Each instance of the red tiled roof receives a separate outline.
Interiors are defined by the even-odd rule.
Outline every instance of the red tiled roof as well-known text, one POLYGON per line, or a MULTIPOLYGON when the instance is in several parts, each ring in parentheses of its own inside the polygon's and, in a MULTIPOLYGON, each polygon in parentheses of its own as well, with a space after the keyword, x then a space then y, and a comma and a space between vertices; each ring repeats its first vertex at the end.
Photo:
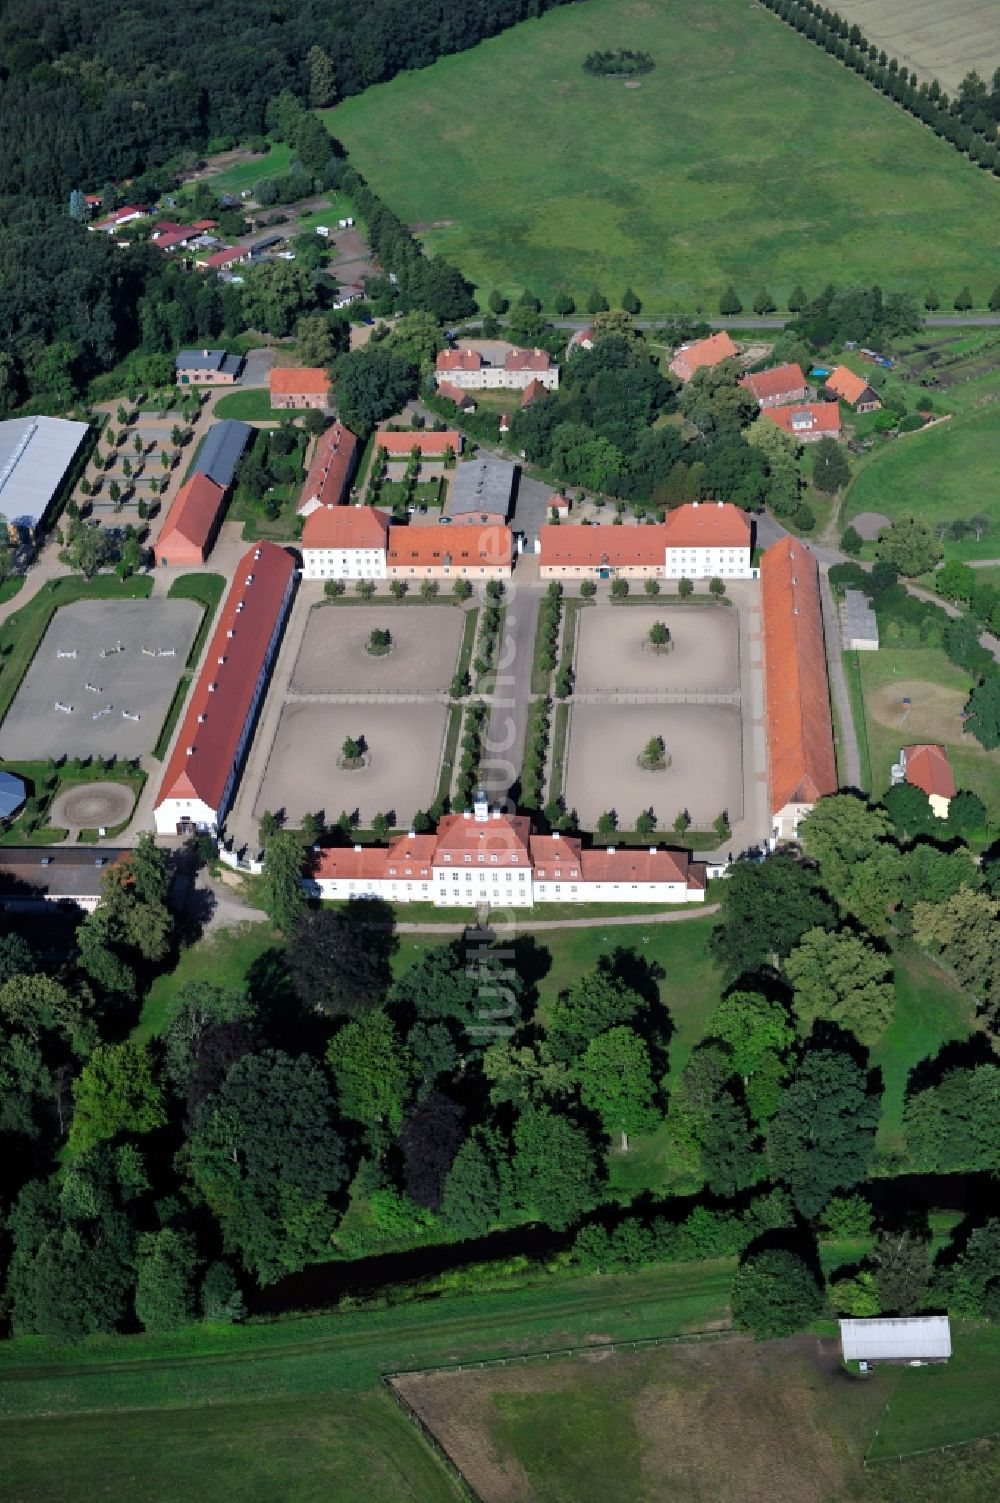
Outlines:
POLYGON ((834 401, 825 403, 799 404, 762 409, 761 417, 773 422, 795 438, 807 433, 820 432, 838 437, 840 430, 840 417, 838 405, 834 401))
POLYGON ((247 251, 237 248, 226 247, 214 253, 199 263, 201 267, 211 269, 218 269, 242 260, 246 258, 247 251))
POLYGON ((571 500, 562 492, 551 495, 546 503, 546 510, 550 511, 554 509, 560 512, 569 512, 571 508, 571 500))
POLYGON ((833 391, 843 400, 852 406, 858 401, 867 389, 867 382, 861 377, 843 365, 838 365, 822 383, 829 389, 833 391))
POLYGON ((192 237, 192 231, 185 229, 180 228, 173 230, 166 230, 156 236, 153 242, 159 250, 165 251, 187 243, 192 237))
POLYGON ((906 781, 930 796, 935 795, 950 800, 956 796, 956 784, 945 750, 942 746, 930 744, 921 744, 904 748, 906 781))
POLYGON ((488 821, 476 821, 472 815, 456 814, 443 816, 439 822, 433 859, 433 866, 451 865, 468 854, 477 855, 481 853, 506 858, 505 864, 529 865, 530 818, 523 815, 495 815, 491 813, 488 821), (515 864, 511 860, 515 855, 518 859, 515 864))
POLYGON ((600 882, 657 883, 671 882, 688 884, 689 860, 685 852, 627 848, 585 850, 582 855, 584 881, 600 882))
POLYGON ((769 400, 787 393, 804 391, 805 379, 800 366, 796 363, 786 363, 761 372, 749 374, 740 379, 739 384, 749 390, 758 401, 769 400))
POLYGON ((749 548, 751 535, 750 524, 745 513, 732 503, 707 501, 699 503, 686 503, 668 512, 664 525, 667 547, 749 548))
POLYGON ((581 857, 582 843, 579 839, 557 835, 533 835, 529 839, 529 849, 535 878, 544 881, 583 880, 581 873, 581 857))
POLYGON ((544 524, 541 528, 541 566, 597 566, 620 567, 665 564, 667 547, 750 547, 750 524, 744 513, 732 503, 703 502, 697 505, 690 503, 671 511, 663 524, 587 526, 583 524, 544 524))
POLYGON ((539 348, 529 349, 515 348, 507 352, 504 362, 504 368, 509 371, 548 371, 551 366, 551 361, 547 352, 539 348))
POLYGON ((738 356, 738 349, 726 331, 721 331, 706 338, 681 347, 676 353, 670 364, 670 369, 683 378, 688 378, 698 368, 716 366, 726 359, 738 356))
POLYGON ((157 559, 162 552, 168 552, 172 540, 179 537, 204 553, 213 533, 225 495, 225 489, 203 474, 194 475, 181 486, 163 524, 155 545, 157 559))
POLYGON ((247 551, 239 563, 161 784, 157 806, 172 798, 196 798, 218 811, 231 772, 266 654, 294 568, 293 556, 274 543, 262 542, 247 551))
POLYGON ((546 523, 540 527, 541 553, 540 566, 578 566, 585 565, 614 567, 665 564, 666 534, 665 524, 620 526, 546 523))
POLYGON ((349 506, 323 505, 312 511, 305 519, 301 539, 302 549, 386 549, 390 514, 369 506, 349 506))
POLYGON ((376 433, 375 441, 376 447, 383 447, 390 458, 409 458, 411 451, 415 446, 423 456, 441 456, 449 446, 457 456, 461 451, 461 435, 455 430, 436 431, 424 430, 409 432, 390 432, 381 430, 376 433))
POLYGON ((439 352, 436 358, 436 370, 445 372, 459 370, 464 371, 477 371, 481 369, 483 362, 481 354, 477 351, 466 348, 446 349, 439 352))
POLYGON ((527 407, 544 395, 547 389, 543 385, 538 379, 533 379, 525 388, 522 395, 520 406, 523 408, 527 407))
POLYGON ((310 875, 317 879, 366 880, 375 879, 390 880, 394 877, 429 881, 432 877, 431 863, 437 844, 437 836, 404 834, 390 841, 388 848, 368 846, 349 848, 325 848, 317 854, 310 875))
POLYGON ((269 387, 271 394, 286 395, 328 395, 330 387, 330 379, 325 369, 293 367, 291 368, 272 368, 269 375, 269 387))
POLYGON ((203 232, 211 230, 217 227, 217 221, 210 218, 194 221, 190 228, 194 231, 199 232, 203 232))
POLYGON ((474 400, 469 392, 447 381, 439 381, 437 387, 438 394, 452 401, 459 407, 474 405, 474 400))
POLYGON ((819 797, 837 791, 837 782, 817 562, 800 541, 787 536, 764 552, 761 567, 761 588, 771 808, 775 814, 789 803, 814 803, 819 797))
POLYGON ((491 566, 508 566, 512 560, 512 535, 509 527, 502 525, 480 527, 473 525, 433 524, 417 527, 398 525, 390 528, 387 560, 389 565, 443 565, 447 556, 453 566, 470 563, 491 566))
POLYGON ((323 505, 339 505, 343 502, 352 477, 358 445, 356 436, 338 421, 319 437, 297 506, 299 514, 308 506, 318 502, 323 505))

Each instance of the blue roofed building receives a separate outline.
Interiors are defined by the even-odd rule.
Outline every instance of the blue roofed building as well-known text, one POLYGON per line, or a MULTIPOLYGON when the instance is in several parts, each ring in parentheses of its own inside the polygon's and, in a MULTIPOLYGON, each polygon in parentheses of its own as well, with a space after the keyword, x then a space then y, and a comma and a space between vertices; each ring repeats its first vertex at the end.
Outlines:
POLYGON ((175 358, 176 384, 207 385, 233 385, 239 380, 243 366, 243 357, 223 350, 181 350, 175 358))
POLYGON ((225 490, 232 484, 237 466, 251 440, 252 426, 239 420, 225 419, 213 424, 206 434, 192 467, 192 475, 203 474, 225 490))

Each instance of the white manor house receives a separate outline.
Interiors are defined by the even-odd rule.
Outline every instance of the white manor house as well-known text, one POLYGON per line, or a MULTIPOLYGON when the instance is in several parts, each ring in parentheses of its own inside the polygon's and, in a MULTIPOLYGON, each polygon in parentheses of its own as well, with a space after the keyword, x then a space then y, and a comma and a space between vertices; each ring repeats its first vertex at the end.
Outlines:
POLYGON ((394 903, 431 902, 440 907, 530 907, 540 903, 646 902, 670 904, 705 901, 706 867, 692 862, 687 851, 633 848, 584 849, 579 837, 532 834, 529 817, 491 811, 484 793, 479 792, 472 812, 443 816, 435 834, 403 834, 384 847, 362 846, 318 849, 304 887, 311 896, 327 899, 379 897, 394 903))

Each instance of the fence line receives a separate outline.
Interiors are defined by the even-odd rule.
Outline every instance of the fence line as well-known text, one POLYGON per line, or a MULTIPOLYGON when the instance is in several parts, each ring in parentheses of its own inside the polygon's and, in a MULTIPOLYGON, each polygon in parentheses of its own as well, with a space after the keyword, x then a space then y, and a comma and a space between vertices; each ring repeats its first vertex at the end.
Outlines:
MULTIPOLYGON (((871 1445, 862 1462, 864 1469, 890 1462, 900 1463, 906 1460, 939 1452, 941 1453, 973 1444, 980 1440, 1000 1438, 1000 1430, 982 1434, 962 1440, 901 1453, 875 1457, 870 1456, 871 1445)), ((876 1430, 872 1445, 878 1437, 880 1431, 876 1430)))
POLYGON ((387 1392, 406 1416, 417 1428, 425 1441, 437 1457, 441 1461, 468 1503, 486 1503, 474 1488, 437 1437, 414 1408, 408 1402, 395 1386, 391 1375, 383 1374, 380 1380, 387 1392))
POLYGON ((730 1327, 720 1330, 713 1330, 589 1343, 564 1347, 541 1349, 458 1362, 442 1363, 420 1368, 393 1370, 382 1375, 385 1380, 422 1376, 444 1372, 478 1371, 501 1367, 525 1365, 532 1362, 558 1360, 597 1353, 632 1352, 644 1349, 694 1342, 719 1340, 731 1337, 734 1333, 730 1327))

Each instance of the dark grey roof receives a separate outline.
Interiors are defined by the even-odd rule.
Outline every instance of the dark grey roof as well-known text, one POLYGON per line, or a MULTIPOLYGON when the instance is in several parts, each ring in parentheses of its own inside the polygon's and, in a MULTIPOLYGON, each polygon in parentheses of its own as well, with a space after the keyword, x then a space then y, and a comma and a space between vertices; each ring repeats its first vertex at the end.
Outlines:
POLYGON ((192 474, 204 474, 224 489, 232 483, 236 467, 250 439, 252 430, 251 425, 238 420, 226 419, 213 424, 206 435, 192 468, 192 474))
POLYGON ((227 358, 227 352, 220 350, 183 350, 178 353, 175 362, 175 367, 179 370, 191 370, 218 371, 224 368, 224 364, 227 358))
POLYGON ((7 898, 91 898, 100 896, 104 875, 126 851, 125 847, 10 847, 0 847, 0 896, 7 898))
POLYGON ((507 515, 510 505, 516 466, 509 462, 486 458, 478 458, 470 462, 458 465, 452 478, 445 510, 450 515, 473 514, 487 512, 507 515))
POLYGON ((0 771, 0 818, 6 818, 24 803, 26 796, 26 788, 22 779, 7 771, 0 771))
POLYGON ((221 364, 220 370, 224 373, 231 373, 235 376, 239 375, 243 366, 243 357, 237 354, 227 353, 221 364))

